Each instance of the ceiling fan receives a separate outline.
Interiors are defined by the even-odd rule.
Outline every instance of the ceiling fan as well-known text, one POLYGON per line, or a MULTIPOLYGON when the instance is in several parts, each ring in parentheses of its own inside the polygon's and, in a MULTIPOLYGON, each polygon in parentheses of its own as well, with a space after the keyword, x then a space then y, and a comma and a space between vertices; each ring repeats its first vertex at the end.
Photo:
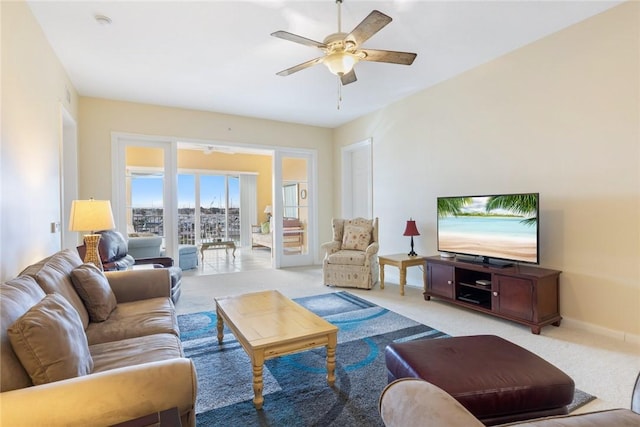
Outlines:
POLYGON ((338 76, 342 85, 347 85, 357 80, 353 66, 360 61, 367 61, 411 65, 416 57, 416 53, 368 49, 361 48, 362 44, 391 22, 392 18, 375 9, 348 34, 341 31, 341 8, 342 0, 336 0, 338 11, 338 32, 328 35, 322 43, 285 31, 275 31, 271 36, 309 46, 316 47, 324 52, 324 56, 313 59, 276 73, 277 75, 286 76, 320 63, 325 64, 332 73, 338 76))

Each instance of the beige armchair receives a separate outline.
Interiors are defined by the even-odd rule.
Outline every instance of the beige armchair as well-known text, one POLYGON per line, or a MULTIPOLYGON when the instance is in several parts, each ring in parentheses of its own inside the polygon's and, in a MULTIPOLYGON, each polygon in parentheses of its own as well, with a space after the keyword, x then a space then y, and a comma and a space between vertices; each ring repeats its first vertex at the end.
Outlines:
POLYGON ((378 239, 378 218, 374 219, 357 218, 353 219, 332 219, 333 235, 333 241, 322 244, 322 248, 325 252, 323 264, 323 277, 325 286, 352 287, 370 289, 377 283, 379 276, 378 252, 379 248, 378 239))

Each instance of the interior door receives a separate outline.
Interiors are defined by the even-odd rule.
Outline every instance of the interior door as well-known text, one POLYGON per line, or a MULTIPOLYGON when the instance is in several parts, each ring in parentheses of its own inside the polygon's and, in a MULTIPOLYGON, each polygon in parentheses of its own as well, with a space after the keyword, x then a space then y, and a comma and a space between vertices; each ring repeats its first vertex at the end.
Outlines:
POLYGON ((358 217, 369 218, 373 218, 372 152, 371 139, 342 148, 342 216, 345 218, 353 218, 358 217))
POLYGON ((273 217, 274 267, 278 268, 283 267, 307 265, 313 264, 315 252, 316 232, 314 207, 316 198, 314 188, 314 179, 316 167, 315 152, 306 150, 302 151, 277 151, 274 156, 274 184, 273 217))

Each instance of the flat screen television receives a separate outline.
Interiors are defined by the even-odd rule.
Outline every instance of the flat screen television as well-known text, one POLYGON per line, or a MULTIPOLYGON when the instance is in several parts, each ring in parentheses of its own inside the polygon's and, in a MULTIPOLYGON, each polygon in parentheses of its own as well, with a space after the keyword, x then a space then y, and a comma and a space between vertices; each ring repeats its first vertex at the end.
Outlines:
POLYGON ((437 242, 438 252, 471 256, 470 262, 478 262, 503 267, 515 262, 539 264, 539 193, 522 193, 520 194, 503 194, 483 196, 437 197, 437 242))

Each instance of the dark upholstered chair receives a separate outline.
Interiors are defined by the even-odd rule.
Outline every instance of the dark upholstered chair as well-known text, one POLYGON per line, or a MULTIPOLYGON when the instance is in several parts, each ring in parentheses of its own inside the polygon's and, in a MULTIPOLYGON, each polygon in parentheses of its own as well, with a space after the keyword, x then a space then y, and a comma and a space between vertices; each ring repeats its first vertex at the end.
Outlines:
MULTIPOLYGON (((157 264, 163 267, 169 267, 173 266, 173 259, 169 257, 160 257, 142 258, 134 259, 128 252, 128 242, 120 232, 113 230, 106 230, 97 232, 101 237, 99 244, 99 255, 105 271, 125 270, 134 265, 149 264, 157 264)), ((86 249, 84 244, 78 247, 78 252, 83 259, 86 249)))
MULTIPOLYGON (((172 289, 172 300, 176 303, 180 295, 182 271, 179 266, 173 266, 174 262, 171 257, 160 257, 142 258, 134 259, 128 252, 128 242, 120 232, 113 230, 97 231, 101 236, 99 243, 99 255, 105 271, 109 271, 126 270, 135 265, 151 264, 156 268, 167 268, 171 271, 172 289)), ((84 244, 77 247, 80 257, 84 259, 86 248, 84 244)))

